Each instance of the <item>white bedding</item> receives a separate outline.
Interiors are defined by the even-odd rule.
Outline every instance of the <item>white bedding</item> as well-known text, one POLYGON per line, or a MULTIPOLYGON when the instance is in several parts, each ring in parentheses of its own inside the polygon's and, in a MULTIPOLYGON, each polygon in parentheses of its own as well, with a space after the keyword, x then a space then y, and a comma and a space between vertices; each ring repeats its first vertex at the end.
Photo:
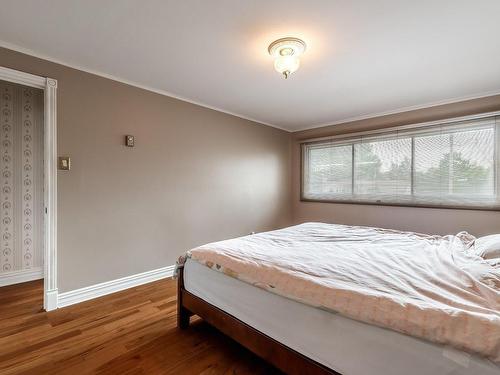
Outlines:
POLYGON ((269 292, 210 269, 194 261, 187 259, 184 270, 184 281, 186 290, 225 311, 260 331, 304 355, 345 375, 402 375, 500 375, 500 368, 488 360, 480 357, 389 330, 350 319, 340 315, 309 306, 269 292))
POLYGON ((187 256, 209 268, 268 291, 314 307, 321 308, 356 320, 396 331, 487 357, 500 364, 500 267, 490 264, 470 250, 475 238, 464 232, 454 235, 436 236, 376 228, 317 223, 305 223, 283 229, 207 244, 188 251, 187 256))

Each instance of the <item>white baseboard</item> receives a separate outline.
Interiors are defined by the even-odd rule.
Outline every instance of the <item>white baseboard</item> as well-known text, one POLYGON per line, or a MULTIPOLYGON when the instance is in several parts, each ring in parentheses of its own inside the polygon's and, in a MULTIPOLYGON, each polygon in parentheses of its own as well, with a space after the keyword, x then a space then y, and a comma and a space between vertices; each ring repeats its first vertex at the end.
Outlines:
POLYGON ((169 266, 150 271, 113 280, 71 291, 58 294, 57 303, 58 308, 64 307, 92 299, 130 288, 147 283, 173 276, 175 265, 169 266))
POLYGON ((42 268, 38 267, 38 268, 25 269, 17 271, 13 271, 5 273, 0 273, 0 287, 30 281, 41 279, 44 277, 42 268))

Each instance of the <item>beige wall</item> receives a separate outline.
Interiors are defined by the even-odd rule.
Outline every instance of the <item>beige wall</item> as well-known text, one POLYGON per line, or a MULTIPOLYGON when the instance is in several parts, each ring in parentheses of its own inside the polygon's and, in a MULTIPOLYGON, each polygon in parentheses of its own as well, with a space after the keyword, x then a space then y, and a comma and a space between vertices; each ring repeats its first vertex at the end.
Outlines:
POLYGON ((191 247, 208 242, 288 225, 291 219, 290 204, 290 137, 289 133, 59 65, 0 48, 0 65, 43 76, 49 76, 58 80, 58 154, 72 157, 72 171, 58 171, 58 249, 59 292, 62 292, 174 264, 180 254, 191 247), (136 148, 123 147, 124 134, 136 135, 136 148))
POLYGON ((305 202, 300 202, 300 140, 333 135, 436 120, 473 114, 500 110, 500 95, 447 105, 439 106, 397 114, 314 129, 293 133, 292 156, 292 214, 294 223, 309 221, 319 221, 335 223, 375 226, 437 234, 454 233, 462 230, 466 230, 476 235, 482 235, 500 232, 500 212, 488 211, 441 209, 401 207, 305 202))
POLYGON ((19 53, 0 48, 0 65, 44 76, 49 76, 58 80, 58 140, 59 154, 72 156, 72 171, 58 171, 59 227, 59 288, 62 292, 173 264, 178 256, 185 250, 202 243, 312 220, 351 224, 369 225, 434 233, 450 233, 465 229, 477 235, 500 232, 500 212, 454 210, 299 202, 300 157, 299 141, 307 138, 394 126, 495 110, 500 110, 500 96, 493 97, 316 129, 290 134, 276 129, 187 103, 19 53), (124 134, 136 135, 136 148, 123 147, 124 134))

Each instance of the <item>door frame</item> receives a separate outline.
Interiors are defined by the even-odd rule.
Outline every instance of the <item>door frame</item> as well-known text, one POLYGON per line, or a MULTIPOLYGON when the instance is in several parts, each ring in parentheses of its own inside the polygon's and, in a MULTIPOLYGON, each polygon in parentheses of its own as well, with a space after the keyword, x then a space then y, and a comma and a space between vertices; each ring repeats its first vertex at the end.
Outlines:
POLYGON ((44 280, 44 302, 43 306, 46 311, 57 309, 58 292, 57 283, 57 80, 47 77, 43 77, 20 71, 0 66, 0 80, 6 81, 44 90, 44 215, 44 280))

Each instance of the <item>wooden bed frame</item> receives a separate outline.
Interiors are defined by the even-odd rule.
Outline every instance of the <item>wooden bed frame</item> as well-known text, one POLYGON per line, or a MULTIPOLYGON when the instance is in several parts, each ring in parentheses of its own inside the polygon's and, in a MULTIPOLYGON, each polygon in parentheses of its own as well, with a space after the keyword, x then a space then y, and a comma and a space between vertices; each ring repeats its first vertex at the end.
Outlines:
POLYGON ((324 375, 329 374, 342 375, 293 350, 243 322, 233 316, 185 290, 183 276, 183 268, 180 267, 178 277, 177 324, 179 329, 185 329, 189 327, 190 319, 191 315, 197 315, 222 332, 287 374, 295 375, 293 374, 324 375))

